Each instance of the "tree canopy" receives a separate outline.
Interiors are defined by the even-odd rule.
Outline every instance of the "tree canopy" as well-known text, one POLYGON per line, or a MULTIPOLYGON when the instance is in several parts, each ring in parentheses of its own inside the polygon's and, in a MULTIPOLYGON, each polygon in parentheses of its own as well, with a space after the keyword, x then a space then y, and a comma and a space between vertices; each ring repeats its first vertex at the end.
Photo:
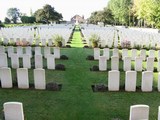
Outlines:
POLYGON ((4 23, 8 24, 11 23, 10 19, 6 17, 5 16, 4 23))
POLYGON ((10 21, 13 21, 13 23, 17 23, 18 18, 20 17, 20 13, 19 9, 15 8, 9 8, 7 12, 8 17, 12 20, 10 21))
POLYGON ((35 17, 33 16, 30 17, 26 16, 21 16, 21 19, 22 23, 34 23, 35 21, 35 17))
POLYGON ((138 25, 143 26, 141 25, 148 26, 154 26, 159 29, 160 25, 160 0, 110 0, 108 3, 108 4, 104 9, 103 11, 94 11, 91 15, 88 22, 96 24, 98 22, 103 22, 108 24, 115 23, 113 24, 131 25, 138 25))
POLYGON ((54 7, 53 7, 50 5, 46 4, 42 9, 38 9, 34 14, 35 17, 37 22, 44 22, 45 21, 47 23, 57 21, 59 21, 63 19, 62 14, 61 14, 56 11, 55 11, 54 7))

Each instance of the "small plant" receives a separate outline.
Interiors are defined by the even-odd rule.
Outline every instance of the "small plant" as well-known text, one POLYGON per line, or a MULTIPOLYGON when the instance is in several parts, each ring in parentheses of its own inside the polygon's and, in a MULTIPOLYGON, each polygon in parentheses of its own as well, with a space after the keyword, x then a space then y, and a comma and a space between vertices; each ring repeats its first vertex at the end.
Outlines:
POLYGON ((61 90, 62 84, 55 83, 53 82, 49 82, 51 83, 47 83, 46 86, 47 90, 56 91, 57 91, 61 90))
POLYGON ((57 34, 53 36, 54 43, 56 47, 62 47, 62 43, 64 40, 64 38, 60 35, 57 34))
POLYGON ((92 34, 89 39, 89 41, 93 42, 92 43, 92 47, 95 47, 93 48, 98 47, 98 43, 100 40, 100 36, 99 36, 96 34, 92 34))
POLYGON ((62 55, 61 54, 60 59, 64 60, 68 60, 68 57, 66 55, 62 55))
POLYGON ((131 46, 131 42, 127 40, 125 40, 121 42, 121 47, 124 48, 130 48, 131 46))
POLYGON ((87 60, 94 60, 94 56, 90 55, 88 55, 86 59, 87 60))
POLYGON ((65 71, 65 66, 62 64, 57 64, 55 67, 56 70, 60 70, 65 71))

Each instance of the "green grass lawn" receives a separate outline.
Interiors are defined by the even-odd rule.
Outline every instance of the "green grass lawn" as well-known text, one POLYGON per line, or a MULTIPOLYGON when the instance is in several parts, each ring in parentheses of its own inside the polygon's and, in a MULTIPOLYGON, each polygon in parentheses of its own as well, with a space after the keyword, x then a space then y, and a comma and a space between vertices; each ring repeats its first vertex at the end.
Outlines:
MULTIPOLYGON (((62 48, 60 53, 69 56, 69 60, 56 60, 56 64, 60 63, 66 65, 66 71, 60 71, 46 70, 46 81, 48 82, 52 81, 64 84, 61 91, 57 92, 50 91, 44 90, 22 90, 14 88, 12 89, 0 89, 0 104, 1 102, 0 108, 2 111, 4 102, 13 101, 18 101, 23 103, 24 107, 25 119, 28 120, 111 120, 115 118, 119 118, 121 120, 128 120, 129 114, 129 106, 136 104, 146 104, 150 106, 150 120, 157 120, 158 107, 160 104, 160 94, 156 91, 149 93, 144 93, 139 91, 137 92, 127 92, 123 91, 117 92, 95 92, 97 93, 92 92, 91 86, 92 84, 101 83, 107 84, 107 78, 108 72, 92 72, 88 69, 94 65, 98 65, 98 61, 90 61, 86 60, 87 55, 93 55, 93 49, 77 48, 62 48)), ((33 83, 33 69, 29 70, 29 75, 30 83, 33 83)), ((124 72, 121 72, 121 78, 120 83, 123 87, 125 78, 124 72)), ((141 73, 138 73, 137 87, 141 85, 141 73)), ((155 73, 154 86, 155 88, 157 85, 157 73, 155 73)), ((12 69, 13 77, 14 79, 16 75, 16 71, 12 69)), ((110 69, 110 62, 108 62, 108 66, 110 69)), ((122 66, 122 60, 119 65, 122 66)))
POLYGON ((74 28, 76 29, 75 30, 73 34, 72 40, 70 45, 72 46, 70 47, 84 47, 84 44, 82 43, 82 39, 80 31, 78 26, 74 28))
MULTIPOLYGON (((80 48, 80 42, 79 43, 77 48, 61 48, 61 55, 65 55, 69 57, 69 60, 56 60, 56 64, 64 64, 66 68, 66 71, 50 70, 45 69, 46 75, 46 83, 53 81, 53 82, 62 83, 62 90, 60 91, 37 90, 31 89, 27 90, 23 90, 15 88, 9 89, 0 89, 0 106, 1 112, 3 109, 3 102, 14 101, 22 102, 24 108, 25 120, 129 120, 129 110, 131 105, 140 104, 145 104, 150 106, 150 120, 157 120, 158 108, 160 104, 160 93, 155 90, 153 92, 147 93, 142 92, 138 89, 137 92, 126 92, 122 90, 118 92, 92 92, 91 85, 100 83, 107 84, 108 71, 104 72, 95 72, 88 70, 94 65, 98 65, 98 61, 89 61, 85 59, 89 55, 93 55, 93 49, 85 48, 80 48)), ((124 86, 125 80, 125 72, 121 72, 120 86, 124 86)), ((33 69, 29 69, 29 79, 30 83, 33 83, 33 69)), ((137 82, 137 86, 141 86, 141 72, 138 72, 137 82)), ((154 87, 157 87, 157 77, 158 73, 154 73, 154 87)), ((15 79, 16 75, 16 70, 12 68, 12 78, 15 79)), ((111 66, 111 62, 109 61, 107 62, 108 68, 112 67, 111 66)), ((73 38, 74 39, 80 35, 78 31, 73 38)), ((120 69, 123 66, 122 61, 120 61, 120 69)), ((46 68, 46 60, 44 60, 44 65, 46 68)), ((73 43, 72 45, 76 47, 77 45, 73 43)), ((0 118, 3 118, 1 113, 0 118)), ((76 40, 74 41, 78 41, 81 39, 76 40)), ((145 62, 144 65, 145 68, 145 62)))

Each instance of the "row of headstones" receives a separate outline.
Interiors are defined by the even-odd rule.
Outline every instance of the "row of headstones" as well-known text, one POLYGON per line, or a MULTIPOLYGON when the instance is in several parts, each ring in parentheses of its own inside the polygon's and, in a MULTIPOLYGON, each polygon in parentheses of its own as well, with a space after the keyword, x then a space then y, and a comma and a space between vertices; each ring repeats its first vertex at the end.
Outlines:
MULTIPOLYGON (((119 91, 120 87, 120 72, 116 70, 112 70, 114 71, 109 71, 108 74, 108 90, 111 91, 119 91)), ((126 71, 125 76, 125 91, 129 91, 134 92, 136 91, 137 73, 136 71, 135 71, 126 71)), ((152 89, 153 85, 153 72, 149 71, 144 71, 143 73, 142 71, 142 75, 141 88, 142 92, 151 92, 153 88, 152 89)), ((158 76, 158 91, 160 91, 160 73, 158 76)))
MULTIPOLYGON (((107 69, 107 60, 106 56, 99 56, 99 70, 102 71, 106 71, 107 69)), ((142 71, 143 69, 143 61, 142 57, 136 57, 135 59, 134 70, 137 71, 142 71)), ((131 57, 124 57, 123 62, 123 70, 126 71, 130 71, 131 69, 132 64, 131 61, 131 57)), ((111 70, 119 70, 119 57, 116 56, 112 56, 111 59, 111 70)), ((147 64, 146 69, 146 71, 154 71, 154 58, 152 57, 147 57, 146 66, 147 64)), ((157 66, 159 72, 160 70, 160 59, 158 59, 158 64, 157 66)))
MULTIPOLYGON (((110 49, 108 48, 104 48, 103 51, 103 56, 106 56, 106 59, 109 60, 111 55, 110 54, 110 49)), ((94 59, 97 60, 99 59, 100 53, 100 48, 94 48, 94 59)), ((131 52, 131 60, 135 60, 136 57, 138 57, 137 52, 138 54, 137 49, 132 49, 131 52)), ((147 50, 144 49, 140 50, 140 55, 138 56, 142 57, 143 60, 147 60, 146 59, 147 54, 146 56, 146 51, 147 50)), ((129 49, 122 49, 122 59, 126 58, 124 57, 129 57, 128 50, 129 49)), ((115 48, 112 50, 112 56, 116 56, 120 58, 119 51, 119 49, 115 48)), ((156 57, 155 54, 155 50, 149 50, 149 56, 148 57, 156 58, 154 57, 156 57)), ((158 58, 160 58, 160 50, 158 50, 158 58)))
MULTIPOLYGON (((12 46, 8 46, 7 49, 8 57, 11 57, 12 54, 17 54, 19 57, 24 57, 22 56, 26 54, 29 55, 31 58, 32 56, 32 47, 28 46, 29 47, 24 47, 25 49, 25 54, 23 51, 23 47, 21 46, 15 47, 16 49, 16 53, 14 51, 14 47, 12 46)), ((60 48, 58 47, 53 47, 54 51, 54 55, 56 59, 57 57, 59 60, 60 56, 60 48)), ((46 58, 48 54, 51 54, 51 47, 44 47, 44 57, 46 58)), ((34 51, 35 53, 35 55, 43 55, 42 52, 42 51, 41 47, 35 47, 34 51)), ((5 47, 4 46, 0 46, 0 53, 5 53, 5 47)))
MULTIPOLYGON (((23 105, 21 102, 7 102, 3 104, 4 112, 4 116, 5 120, 24 120, 24 116, 23 105)), ((130 109, 129 120, 149 120, 149 106, 147 105, 143 105, 139 104, 141 105, 134 105, 130 106, 130 109)), ((160 107, 159 105, 158 112, 158 119, 156 120, 160 120, 160 107)))
MULTIPOLYGON (((55 68, 55 56, 51 54, 49 54, 46 56, 47 62, 47 69, 51 69, 54 70, 55 68)), ((16 54, 12 54, 11 57, 11 67, 15 69, 20 68, 19 56, 16 54)), ((24 54, 22 58, 23 64, 23 68, 27 68, 30 69, 31 67, 31 60, 30 55, 24 54)), ((35 55, 34 60, 35 64, 35 68, 43 68, 43 59, 42 55, 35 55)), ((0 53, 0 68, 3 67, 8 67, 8 62, 7 55, 6 53, 2 53, 1 55, 0 53)))
MULTIPOLYGON (((119 91, 120 85, 120 72, 115 70, 111 71, 109 71, 108 82, 108 90, 111 91, 119 91)), ((17 76, 18 88, 27 89, 29 88, 29 82, 28 73, 28 69, 26 68, 18 68, 17 71, 17 76)), ((2 88, 12 88, 13 86, 12 80, 11 69, 9 68, 0 68, 0 72, 1 84, 2 88)), ((144 92, 148 92, 152 91, 153 81, 153 72, 149 71, 146 71, 142 73, 142 77, 141 90, 144 92)), ((128 91, 136 91, 136 85, 137 75, 136 71, 126 71, 125 84, 125 90, 128 91)), ((35 88, 38 89, 45 89, 45 70, 40 68, 36 69, 34 69, 34 74, 35 88)), ((159 73, 158 80, 158 91, 160 91, 160 75, 159 73)))
MULTIPOLYGON (((149 106, 147 105, 140 104, 138 105, 134 105, 130 106, 130 111, 129 120, 149 120, 149 106)), ((160 105, 158 108, 158 116, 157 120, 160 120, 160 105)))
MULTIPOLYGON (((17 78, 18 88, 23 89, 27 89, 29 88, 29 84, 28 69, 26 68, 18 68, 17 71, 17 78)), ((11 69, 9 68, 0 68, 0 73, 1 87, 4 88, 12 88, 13 86, 13 82, 12 78, 11 69)), ((34 69, 34 83, 35 89, 46 89, 46 83, 45 74, 45 70, 40 68, 36 69, 34 69)))

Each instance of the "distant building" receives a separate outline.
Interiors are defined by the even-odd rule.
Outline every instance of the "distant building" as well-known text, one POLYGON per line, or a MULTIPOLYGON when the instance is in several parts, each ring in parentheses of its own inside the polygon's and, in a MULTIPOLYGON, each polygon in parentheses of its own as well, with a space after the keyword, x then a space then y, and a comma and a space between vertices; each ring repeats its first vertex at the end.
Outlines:
POLYGON ((76 15, 71 18, 71 23, 78 23, 76 22, 81 23, 85 23, 86 21, 84 18, 84 16, 81 17, 80 15, 76 15))

